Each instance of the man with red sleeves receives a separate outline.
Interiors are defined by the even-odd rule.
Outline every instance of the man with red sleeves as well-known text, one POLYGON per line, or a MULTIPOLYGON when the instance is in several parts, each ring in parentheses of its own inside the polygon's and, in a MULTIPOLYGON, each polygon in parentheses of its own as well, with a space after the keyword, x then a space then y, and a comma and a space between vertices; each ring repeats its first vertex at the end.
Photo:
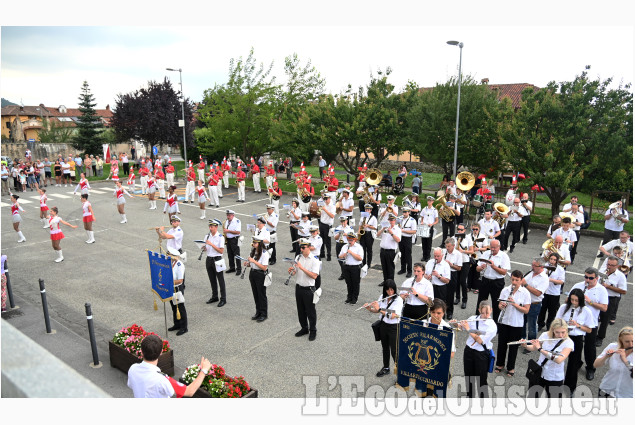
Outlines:
POLYGON ((265 183, 268 190, 272 188, 273 182, 275 178, 275 169, 273 163, 273 161, 269 161, 269 166, 265 165, 265 183))
POLYGON ((189 166, 186 172, 187 179, 186 192, 184 203, 192 202, 193 203, 197 203, 196 200, 197 197, 195 187, 195 181, 197 180, 192 161, 189 161, 189 166))
POLYGON ((223 172, 221 168, 215 160, 214 165, 214 171, 217 175, 217 181, 218 179, 217 187, 218 197, 221 198, 223 197, 222 187, 223 179, 223 172))
POLYGON ((205 173, 206 165, 201 155, 199 155, 200 161, 197 167, 198 179, 198 180, 205 181, 205 173))
POLYGON ((255 193, 261 193, 260 176, 260 168, 256 162, 255 161, 253 157, 251 159, 251 165, 252 179, 255 193))
POLYGON ((159 193, 159 198, 161 199, 165 199, 166 195, 165 194, 165 175, 161 168, 162 167, 155 167, 155 175, 156 185, 158 189, 159 193))
POLYGON ((277 180, 274 178, 272 185, 272 186, 273 187, 268 189, 269 193, 270 193, 271 201, 270 203, 274 205, 274 210, 276 214, 279 214, 279 200, 282 195, 282 191, 281 188, 279 188, 277 180))
POLYGON ((335 176, 334 168, 330 167, 330 171, 329 173, 330 177, 327 188, 328 195, 332 198, 334 204, 337 200, 337 194, 339 183, 338 179, 335 176))
POLYGON ((144 160, 142 160, 141 167, 139 171, 141 186, 141 194, 143 195, 147 194, 148 185, 147 184, 149 170, 144 160))
POLYGON ((245 202, 245 183, 246 175, 242 169, 241 164, 242 163, 238 162, 237 167, 237 171, 235 172, 236 176, 236 180, 238 192, 238 201, 236 202, 245 202))
POLYGON ((169 187, 174 185, 174 179, 175 169, 173 165, 172 164, 171 159, 168 159, 168 164, 165 169, 167 186, 169 187))
POLYGON ((214 170, 212 165, 210 165, 210 172, 206 175, 208 175, 208 183, 210 203, 209 206, 214 206, 215 203, 216 208, 219 208, 218 187, 219 177, 218 173, 214 170), (211 203, 214 202, 214 204, 211 203))

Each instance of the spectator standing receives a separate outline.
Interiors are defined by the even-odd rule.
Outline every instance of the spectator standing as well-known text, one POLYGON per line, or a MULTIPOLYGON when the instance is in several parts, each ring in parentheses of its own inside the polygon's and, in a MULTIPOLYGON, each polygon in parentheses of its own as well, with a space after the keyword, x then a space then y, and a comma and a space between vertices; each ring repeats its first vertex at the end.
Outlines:
POLYGON ((128 157, 126 153, 124 153, 123 152, 121 161, 123 165, 123 171, 126 176, 130 175, 129 174, 130 167, 129 166, 129 161, 128 157))
POLYGON ((92 175, 93 175, 92 170, 92 161, 90 157, 86 153, 84 160, 85 176, 88 177, 92 175))
POLYGON ((103 161, 100 156, 97 156, 96 167, 96 171, 98 176, 101 177, 103 176, 103 161))
POLYGON ((74 159, 76 171, 77 175, 78 175, 84 172, 83 169, 83 162, 81 157, 79 153, 77 153, 74 159))
POLYGON ((412 192, 418 194, 422 193, 421 192, 421 180, 418 174, 416 175, 415 175, 412 181, 412 192))

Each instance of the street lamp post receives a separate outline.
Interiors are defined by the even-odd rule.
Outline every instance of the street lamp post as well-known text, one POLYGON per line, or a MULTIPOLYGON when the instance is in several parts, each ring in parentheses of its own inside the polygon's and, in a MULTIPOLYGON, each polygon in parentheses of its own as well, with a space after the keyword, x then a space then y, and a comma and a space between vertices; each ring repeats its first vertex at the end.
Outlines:
POLYGON ((457 172, 457 164, 458 142, 459 120, 460 104, 461 82, 461 76, 462 54, 463 42, 461 42, 450 40, 452 41, 447 41, 447 44, 457 46, 457 44, 460 49, 459 74, 458 83, 458 92, 457 107, 455 137, 454 155, 453 170, 453 179, 456 178, 457 172))
POLYGON ((188 164, 187 160, 186 137, 185 123, 184 108, 184 94, 182 84, 182 68, 176 69, 170 68, 166 68, 166 70, 171 71, 179 71, 180 85, 181 97, 180 102, 181 100, 182 114, 182 121, 181 125, 183 129, 183 140, 185 168, 187 169, 187 164, 188 164))

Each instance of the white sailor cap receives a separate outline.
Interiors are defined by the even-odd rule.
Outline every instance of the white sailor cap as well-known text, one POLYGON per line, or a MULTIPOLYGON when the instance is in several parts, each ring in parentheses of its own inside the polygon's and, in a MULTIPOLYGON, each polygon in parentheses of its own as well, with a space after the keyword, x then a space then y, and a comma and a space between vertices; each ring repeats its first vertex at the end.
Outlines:
POLYGON ((174 221, 178 221, 181 222, 181 218, 175 215, 171 217, 170 222, 174 221))
POLYGON ((319 231, 319 226, 314 225, 310 225, 312 226, 309 226, 309 231, 311 232, 315 231, 319 231))
POLYGON ((403 207, 402 210, 404 212, 410 212, 411 210, 411 208, 409 207, 403 207))
POLYGON ((395 199, 395 196, 393 195, 388 195, 387 198, 389 200, 395 199))
POLYGON ((217 226, 221 226, 221 221, 217 219, 211 219, 208 221, 208 225, 211 226, 213 225, 217 226))
POLYGON ((303 246, 306 245, 310 246, 311 244, 311 242, 306 238, 300 238, 298 241, 299 246, 303 246))
POLYGON ((260 216, 261 217, 258 217, 257 221, 262 223, 265 224, 266 224, 266 219, 264 217, 260 216))
POLYGON ((266 209, 275 209, 275 206, 272 204, 266 204, 266 209))
POLYGON ((397 219, 397 216, 391 213, 389 213, 388 216, 388 220, 395 219, 397 219))
POLYGON ((226 209, 226 214, 235 214, 235 212, 233 210, 229 209, 227 211, 226 209))

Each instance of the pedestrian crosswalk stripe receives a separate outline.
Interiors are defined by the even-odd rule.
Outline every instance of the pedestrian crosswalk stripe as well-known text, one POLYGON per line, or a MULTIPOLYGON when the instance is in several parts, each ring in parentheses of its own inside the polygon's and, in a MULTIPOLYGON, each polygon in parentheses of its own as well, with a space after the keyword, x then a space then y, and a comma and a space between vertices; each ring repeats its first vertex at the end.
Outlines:
POLYGON ((108 193, 103 191, 92 189, 90 191, 91 195, 92 193, 101 194, 108 193))
POLYGON ((53 196, 56 198, 66 199, 70 198, 70 196, 59 194, 54 194, 53 196))

